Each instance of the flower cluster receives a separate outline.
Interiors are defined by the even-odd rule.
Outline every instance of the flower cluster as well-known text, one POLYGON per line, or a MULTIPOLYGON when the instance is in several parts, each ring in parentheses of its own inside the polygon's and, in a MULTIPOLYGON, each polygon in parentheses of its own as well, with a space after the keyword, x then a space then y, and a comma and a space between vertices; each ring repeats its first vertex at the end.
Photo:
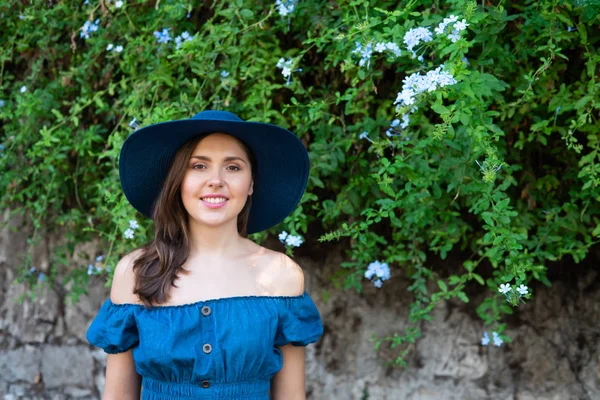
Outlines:
POLYGON ((157 39, 158 43, 166 43, 172 40, 172 39, 169 32, 170 28, 165 28, 161 31, 156 31, 155 30, 154 35, 157 39))
POLYGON ((299 236, 296 236, 289 234, 285 231, 284 231, 280 233, 278 237, 281 242, 286 244, 287 246, 291 246, 298 247, 303 243, 303 239, 299 236))
POLYGON ((182 42, 191 40, 192 38, 190 34, 186 31, 185 31, 175 38, 176 48, 177 49, 179 49, 182 43, 182 42))
POLYGON ((506 297, 506 300, 514 304, 518 302, 520 298, 528 294, 530 289, 525 285, 521 284, 520 286, 516 288, 515 292, 508 282, 500 285, 498 291, 506 297))
MULTIPOLYGON (((492 336, 493 344, 498 347, 499 347, 503 344, 503 340, 502 340, 497 332, 492 331, 492 336)), ((488 332, 484 332, 483 338, 481 339, 481 343, 483 346, 487 346, 490 342, 490 338, 488 332)))
POLYGON ((278 12, 284 17, 293 12, 295 8, 296 4, 296 0, 276 0, 275 4, 278 12))
MULTIPOLYGON (((276 66, 278 68, 282 69, 282 75, 287 78, 286 86, 287 85, 289 85, 291 81, 291 78, 293 59, 289 58, 291 59, 285 60, 284 58, 280 58, 276 66)), ((299 68, 294 71, 303 71, 301 70, 303 69, 299 68)))
POLYGON ((119 53, 123 51, 123 46, 119 45, 115 47, 112 43, 108 45, 107 44, 106 51, 111 51, 111 50, 115 52, 119 53))
MULTIPOLYGON (((419 27, 408 30, 404 36, 403 40, 406 45, 408 50, 412 53, 412 58, 416 58, 416 53, 413 49, 414 47, 419 45, 422 42, 429 42, 433 40, 432 35, 428 28, 419 27)), ((422 56, 419 56, 418 60, 422 61, 422 56)))
POLYGON ((355 42, 356 47, 355 48, 352 52, 352 54, 358 54, 360 55, 359 66, 361 67, 365 65, 365 63, 367 64, 367 68, 369 67, 372 54, 373 48, 372 42, 368 42, 364 47, 358 42, 355 42))
POLYGON ((100 272, 103 270, 102 265, 103 267, 102 261, 106 257, 103 255, 99 255, 101 256, 96 257, 96 263, 94 264, 89 264, 87 274, 91 275, 95 272, 93 271, 100 272))
POLYGON ((99 19, 96 19, 93 23, 88 20, 87 20, 81 28, 80 37, 82 38, 89 39, 90 37, 90 33, 93 32, 97 31, 99 23, 99 19))
POLYGON ((453 29, 449 35, 448 33, 448 38, 454 43, 460 39, 460 32, 464 31, 469 24, 467 24, 465 19, 458 21, 458 16, 452 15, 449 17, 444 19, 435 29, 435 33, 438 35, 445 35, 448 25, 453 24, 453 29))
POLYGON ((386 132, 387 137, 397 136, 401 133, 393 133, 396 132, 400 132, 395 128, 405 129, 409 126, 410 118, 409 114, 404 114, 402 117, 402 121, 401 123, 400 119, 395 119, 391 122, 390 127, 386 132))
MULTIPOLYGON (((40 283, 46 280, 46 275, 42 272, 40 271, 37 278, 38 283, 40 283)), ((28 274, 28 275, 32 275, 33 274, 37 271, 35 266, 33 266, 29 269, 28 274)))
POLYGON ((416 72, 407 77, 403 81, 403 86, 402 91, 398 93, 394 104, 398 104, 397 109, 401 106, 414 104, 416 96, 424 92, 432 92, 439 88, 458 83, 448 71, 443 70, 443 65, 434 70, 428 71, 424 76, 416 72))
POLYGON ((395 57, 399 57, 401 55, 401 51, 399 47, 396 43, 391 42, 381 43, 383 42, 379 42, 375 44, 374 52, 383 53, 384 51, 388 51, 394 54, 395 57))
POLYGON ((371 280, 375 277, 377 278, 373 282, 374 286, 378 288, 382 286, 383 281, 390 279, 390 269, 388 263, 382 263, 377 260, 368 265, 367 270, 365 273, 365 278, 371 280))
POLYGON ((130 239, 132 239, 134 236, 134 229, 138 228, 139 226, 136 220, 130 220, 129 223, 129 227, 124 233, 125 238, 130 239))

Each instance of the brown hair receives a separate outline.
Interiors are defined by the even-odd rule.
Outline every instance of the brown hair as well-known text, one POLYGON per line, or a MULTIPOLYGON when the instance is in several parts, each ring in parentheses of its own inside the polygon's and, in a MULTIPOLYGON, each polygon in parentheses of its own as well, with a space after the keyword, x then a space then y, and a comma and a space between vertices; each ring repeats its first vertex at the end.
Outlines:
MULTIPOLYGON (((160 304, 168 301, 170 289, 180 273, 186 275, 190 273, 181 268, 189 256, 189 242, 188 215, 181 198, 181 185, 192 153, 198 143, 210 134, 195 137, 185 143, 176 153, 170 167, 162 188, 153 206, 153 219, 155 227, 155 235, 154 239, 142 247, 141 255, 134 261, 133 270, 135 274, 135 288, 133 293, 137 294, 146 307, 151 307, 153 303, 160 304)), ((247 238, 247 225, 252 201, 252 197, 248 196, 246 203, 238 216, 237 225, 240 236, 247 238)), ((252 178, 256 177, 256 160, 250 149, 240 140, 236 138, 243 148, 250 161, 252 178)))

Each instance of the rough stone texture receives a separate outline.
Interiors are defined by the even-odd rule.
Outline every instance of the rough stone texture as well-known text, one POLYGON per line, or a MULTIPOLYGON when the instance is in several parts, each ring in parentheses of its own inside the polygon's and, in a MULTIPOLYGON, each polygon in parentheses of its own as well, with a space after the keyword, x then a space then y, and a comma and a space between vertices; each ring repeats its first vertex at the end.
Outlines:
MULTIPOLYGON (((552 289, 534 285, 535 298, 508 318, 508 333, 514 341, 500 348, 480 346, 479 341, 485 328, 472 309, 482 299, 474 296, 468 305, 458 302, 447 302, 434 309, 432 321, 421 325, 423 336, 409 349, 407 369, 386 367, 386 362, 394 359, 396 353, 383 345, 376 353, 371 338, 403 333, 407 325, 408 283, 396 275, 379 290, 367 285, 363 294, 332 289, 328 279, 342 258, 332 251, 328 259, 317 262, 304 257, 297 260, 305 269, 306 287, 321 310, 325 331, 321 341, 306 348, 307 395, 309 399, 394 400, 484 400, 592 400, 600 398, 600 284, 595 266, 577 269, 585 272, 568 279, 555 279, 552 289)), ((90 279, 89 293, 76 304, 70 304, 64 297, 70 287, 58 287, 38 293, 34 302, 26 297, 22 304, 15 300, 25 291, 22 286, 13 282, 18 275, 18 266, 27 250, 25 228, 13 232, 6 226, 0 232, 0 399, 62 400, 81 399, 100 399, 104 387, 106 355, 102 350, 89 346, 85 339, 86 329, 109 292, 100 279, 90 279)), ((36 267, 43 272, 48 270, 47 255, 60 238, 48 239, 31 250, 36 267)), ((93 244, 84 244, 82 249, 94 255, 93 244)))

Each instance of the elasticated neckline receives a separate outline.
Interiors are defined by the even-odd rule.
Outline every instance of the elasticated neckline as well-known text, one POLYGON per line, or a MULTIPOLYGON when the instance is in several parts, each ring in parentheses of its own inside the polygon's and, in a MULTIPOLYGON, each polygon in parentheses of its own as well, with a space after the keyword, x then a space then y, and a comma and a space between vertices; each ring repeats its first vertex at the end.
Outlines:
MULTIPOLYGON (((268 300, 279 300, 277 299, 285 300, 302 299, 308 295, 306 289, 301 295, 291 296, 272 296, 250 295, 215 298, 197 301, 189 303, 175 305, 155 306, 146 309, 162 309, 189 308, 207 304, 222 302, 227 302, 245 300, 249 301, 268 300)), ((111 307, 139 307, 146 308, 145 304, 129 303, 113 303, 110 297, 106 301, 111 307)))

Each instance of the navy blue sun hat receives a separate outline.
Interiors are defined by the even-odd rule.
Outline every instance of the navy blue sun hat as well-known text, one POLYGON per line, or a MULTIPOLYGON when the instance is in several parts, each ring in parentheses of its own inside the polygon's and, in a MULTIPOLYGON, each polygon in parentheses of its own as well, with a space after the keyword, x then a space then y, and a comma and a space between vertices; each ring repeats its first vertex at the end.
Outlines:
POLYGON ((125 140, 120 152, 119 169, 121 186, 127 199, 133 207, 146 217, 152 218, 153 205, 161 190, 171 164, 176 153, 183 144, 194 137, 216 132, 227 133, 240 140, 252 151, 256 159, 256 174, 247 228, 248 234, 259 232, 277 224, 292 212, 298 204, 306 188, 310 167, 308 153, 300 139, 289 130, 267 123, 245 121, 231 112, 223 111, 205 110, 188 119, 163 122, 138 129, 125 140))

